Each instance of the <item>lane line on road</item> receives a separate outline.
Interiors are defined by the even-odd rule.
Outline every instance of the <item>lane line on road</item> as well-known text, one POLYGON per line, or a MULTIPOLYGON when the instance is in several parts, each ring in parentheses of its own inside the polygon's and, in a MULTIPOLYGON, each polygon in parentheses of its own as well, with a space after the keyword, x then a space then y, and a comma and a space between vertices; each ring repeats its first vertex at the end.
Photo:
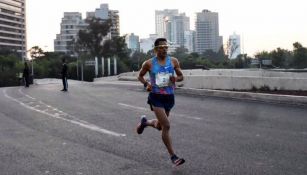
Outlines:
MULTIPOLYGON (((91 124, 85 121, 78 119, 75 117, 66 113, 62 112, 63 115, 69 116, 74 119, 69 119, 61 117, 60 117, 59 113, 52 114, 45 111, 47 109, 41 110, 36 108, 28 105, 21 101, 15 98, 8 95, 6 91, 6 89, 4 89, 3 92, 6 98, 7 98, 18 103, 22 106, 28 109, 41 113, 54 118, 66 121, 79 126, 101 133, 106 134, 113 136, 122 137, 126 136, 126 134, 119 133, 115 132, 105 129, 99 127, 93 124, 91 124)), ((20 92, 23 94, 27 95, 28 94, 23 93, 20 88, 20 92)), ((28 95, 28 96, 27 97, 32 99, 31 96, 28 95)), ((58 111, 57 109, 52 107, 55 111, 55 109, 58 111)), ((44 103, 42 102, 40 101, 40 103, 44 103)), ((48 106, 50 106, 49 104, 48 106)))
POLYGON ((147 108, 134 106, 122 103, 118 103, 118 105, 123 106, 130 108, 137 109, 138 110, 149 111, 147 108))
MULTIPOLYGON (((118 103, 118 105, 128 108, 138 110, 147 111, 145 112, 150 112, 150 110, 146 108, 137 106, 135 106, 123 103, 118 103)), ((173 115, 177 116, 175 117, 180 117, 190 119, 199 120, 203 120, 202 118, 198 117, 191 116, 183 114, 174 113, 173 115)))
POLYGON ((23 95, 33 100, 37 99, 35 98, 30 96, 22 92, 21 88, 20 87, 18 91, 23 95))

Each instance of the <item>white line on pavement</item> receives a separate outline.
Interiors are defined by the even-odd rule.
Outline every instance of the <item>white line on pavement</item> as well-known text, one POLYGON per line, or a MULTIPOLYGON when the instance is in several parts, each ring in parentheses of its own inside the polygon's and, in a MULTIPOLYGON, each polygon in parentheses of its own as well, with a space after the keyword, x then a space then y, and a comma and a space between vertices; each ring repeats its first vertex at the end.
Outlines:
MULTIPOLYGON (((146 108, 142 107, 135 106, 123 103, 118 103, 118 105, 133 109, 145 111, 149 112, 150 110, 146 108)), ((177 113, 173 114, 174 116, 179 117, 191 119, 198 120, 202 120, 202 118, 191 116, 186 115, 182 114, 178 114, 177 113)))
MULTIPOLYGON (((44 114, 51 117, 69 122, 91 130, 96 131, 101 133, 119 137, 124 136, 126 136, 126 134, 118 133, 108 130, 101 128, 95 125, 82 120, 76 120, 76 117, 72 116, 68 114, 65 113, 63 113, 75 119, 69 119, 61 117, 60 117, 58 113, 53 114, 51 113, 46 112, 48 111, 38 109, 34 107, 28 105, 19 100, 14 98, 10 96, 6 93, 6 89, 4 89, 3 92, 6 98, 7 97, 9 99, 18 103, 22 106, 28 109, 44 114)), ((19 93, 20 92, 24 94, 20 89, 19 93)), ((29 98, 31 97, 30 95, 29 98)), ((42 103, 41 100, 40 102, 42 103)), ((54 109, 56 109, 55 107, 54 109)))
POLYGON ((35 100, 35 98, 28 95, 22 92, 21 88, 20 87, 19 92, 23 95, 24 95, 29 98, 33 100, 35 100))
POLYGON ((130 108, 137 109, 138 110, 149 111, 147 108, 139 107, 126 104, 122 103, 118 103, 119 105, 124 106, 130 108))

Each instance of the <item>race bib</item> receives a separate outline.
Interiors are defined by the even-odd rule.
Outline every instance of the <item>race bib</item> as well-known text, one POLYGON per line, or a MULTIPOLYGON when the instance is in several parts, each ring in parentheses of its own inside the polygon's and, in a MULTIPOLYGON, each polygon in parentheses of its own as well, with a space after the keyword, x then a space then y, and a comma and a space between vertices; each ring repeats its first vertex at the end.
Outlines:
POLYGON ((170 82, 170 78, 171 74, 167 72, 160 72, 156 74, 156 81, 155 81, 157 86, 160 87, 165 87, 169 86, 170 82))

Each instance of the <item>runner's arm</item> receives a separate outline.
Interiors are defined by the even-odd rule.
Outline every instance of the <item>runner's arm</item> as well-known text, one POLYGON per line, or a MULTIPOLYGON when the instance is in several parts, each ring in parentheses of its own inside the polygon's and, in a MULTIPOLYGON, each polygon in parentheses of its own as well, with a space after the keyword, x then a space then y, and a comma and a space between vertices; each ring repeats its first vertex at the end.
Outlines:
POLYGON ((178 59, 173 57, 172 60, 174 67, 174 69, 176 73, 177 77, 176 76, 174 82, 178 82, 183 81, 184 77, 183 79, 183 73, 182 73, 178 59))
POLYGON ((148 61, 145 61, 142 65, 141 69, 139 73, 138 79, 141 83, 145 85, 145 84, 149 84, 148 83, 145 79, 144 77, 146 73, 150 70, 149 68, 150 66, 148 61))

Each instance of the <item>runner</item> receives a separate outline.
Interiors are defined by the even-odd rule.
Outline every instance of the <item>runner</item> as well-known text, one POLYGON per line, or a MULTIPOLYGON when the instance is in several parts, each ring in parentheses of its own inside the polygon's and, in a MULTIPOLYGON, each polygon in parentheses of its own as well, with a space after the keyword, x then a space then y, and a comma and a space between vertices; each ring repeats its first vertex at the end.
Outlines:
POLYGON ((151 108, 154 112, 157 119, 147 120, 145 116, 142 116, 140 122, 137 127, 137 133, 142 134, 145 127, 150 126, 159 130, 162 130, 162 139, 169 153, 172 163, 176 166, 183 164, 186 161, 182 158, 179 158, 174 152, 169 131, 170 129, 170 122, 168 118, 171 110, 175 103, 174 99, 174 95, 175 83, 183 80, 183 76, 178 60, 175 58, 168 56, 167 52, 168 48, 167 41, 165 38, 157 38, 154 44, 154 49, 156 56, 150 59, 146 60, 143 64, 138 77, 139 81, 143 83, 149 93, 148 102, 151 108), (147 82, 144 78, 144 76, 148 71, 150 75, 150 82, 147 82), (174 72, 175 72, 177 76, 174 76, 174 72))

